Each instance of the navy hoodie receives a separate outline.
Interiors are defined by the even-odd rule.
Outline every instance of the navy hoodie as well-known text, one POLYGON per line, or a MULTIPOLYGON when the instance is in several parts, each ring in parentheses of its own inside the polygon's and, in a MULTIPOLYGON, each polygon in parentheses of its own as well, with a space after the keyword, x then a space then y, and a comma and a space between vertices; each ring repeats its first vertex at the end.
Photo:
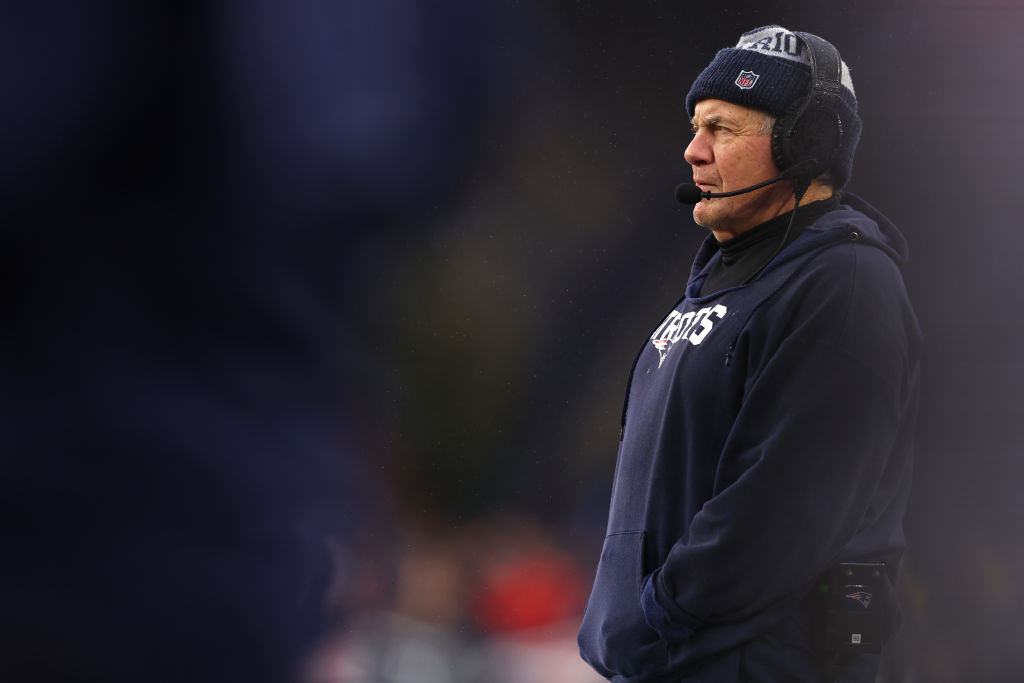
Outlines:
MULTIPOLYGON (((845 193, 841 206, 814 221, 750 283, 701 296, 701 285, 720 254, 710 234, 696 257, 684 297, 648 338, 631 372, 605 542, 578 639, 583 659, 613 681, 822 681, 821 655, 815 650, 811 592, 820 576, 837 562, 874 559, 887 562, 889 601, 895 608, 891 587, 904 546, 902 522, 910 487, 912 444, 917 405, 920 333, 899 269, 907 256, 906 242, 892 223, 860 198, 845 193)), ((865 655, 850 659, 839 680, 874 682, 879 658, 865 655)))

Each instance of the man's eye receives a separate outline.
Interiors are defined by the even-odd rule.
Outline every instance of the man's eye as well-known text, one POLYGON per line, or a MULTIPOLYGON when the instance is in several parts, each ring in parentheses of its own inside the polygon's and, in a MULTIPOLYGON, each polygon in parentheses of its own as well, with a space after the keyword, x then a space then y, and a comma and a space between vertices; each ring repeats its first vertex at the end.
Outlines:
POLYGON ((703 129, 709 132, 713 135, 720 135, 724 133, 731 133, 731 130, 721 125, 710 123, 708 124, 704 124, 699 126, 695 125, 691 127, 691 132, 696 135, 703 129))

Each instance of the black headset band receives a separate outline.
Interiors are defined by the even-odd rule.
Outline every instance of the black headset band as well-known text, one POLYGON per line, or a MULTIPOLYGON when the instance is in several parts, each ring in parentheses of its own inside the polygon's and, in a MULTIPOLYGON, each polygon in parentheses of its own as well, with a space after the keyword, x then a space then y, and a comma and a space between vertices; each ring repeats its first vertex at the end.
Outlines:
POLYGON ((838 52, 834 46, 815 35, 803 32, 795 32, 803 41, 808 50, 808 55, 811 71, 811 80, 809 92, 811 96, 821 95, 839 97, 842 85, 842 63, 838 52))

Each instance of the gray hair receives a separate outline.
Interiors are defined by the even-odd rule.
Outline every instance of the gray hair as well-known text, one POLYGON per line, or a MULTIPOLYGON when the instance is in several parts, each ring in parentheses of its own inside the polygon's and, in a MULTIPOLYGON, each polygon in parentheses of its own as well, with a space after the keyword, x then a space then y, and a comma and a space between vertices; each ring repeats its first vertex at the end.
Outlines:
POLYGON ((776 117, 769 113, 762 110, 754 109, 754 120, 757 127, 757 132, 761 134, 770 134, 773 130, 775 124, 777 120, 776 117))

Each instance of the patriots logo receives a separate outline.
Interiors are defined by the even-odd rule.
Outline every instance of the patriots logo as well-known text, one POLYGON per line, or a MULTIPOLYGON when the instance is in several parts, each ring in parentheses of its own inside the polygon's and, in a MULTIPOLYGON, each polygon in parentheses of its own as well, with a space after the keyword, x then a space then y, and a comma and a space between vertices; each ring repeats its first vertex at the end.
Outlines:
POLYGON ((672 346, 673 342, 671 339, 664 338, 662 339, 657 339, 651 340, 654 346, 658 351, 660 356, 658 368, 660 368, 672 346))
POLYGON ((662 366, 670 350, 677 345, 683 345, 678 353, 682 353, 689 346, 699 346, 715 326, 715 320, 724 320, 728 310, 724 305, 719 304, 714 306, 703 308, 698 311, 689 311, 682 313, 676 310, 671 311, 658 328, 651 333, 650 340, 654 347, 658 350, 660 358, 658 368, 662 366))
POLYGON ((856 601, 862 605, 865 609, 869 608, 871 602, 873 597, 872 594, 865 591, 856 591, 845 596, 845 597, 856 601))

